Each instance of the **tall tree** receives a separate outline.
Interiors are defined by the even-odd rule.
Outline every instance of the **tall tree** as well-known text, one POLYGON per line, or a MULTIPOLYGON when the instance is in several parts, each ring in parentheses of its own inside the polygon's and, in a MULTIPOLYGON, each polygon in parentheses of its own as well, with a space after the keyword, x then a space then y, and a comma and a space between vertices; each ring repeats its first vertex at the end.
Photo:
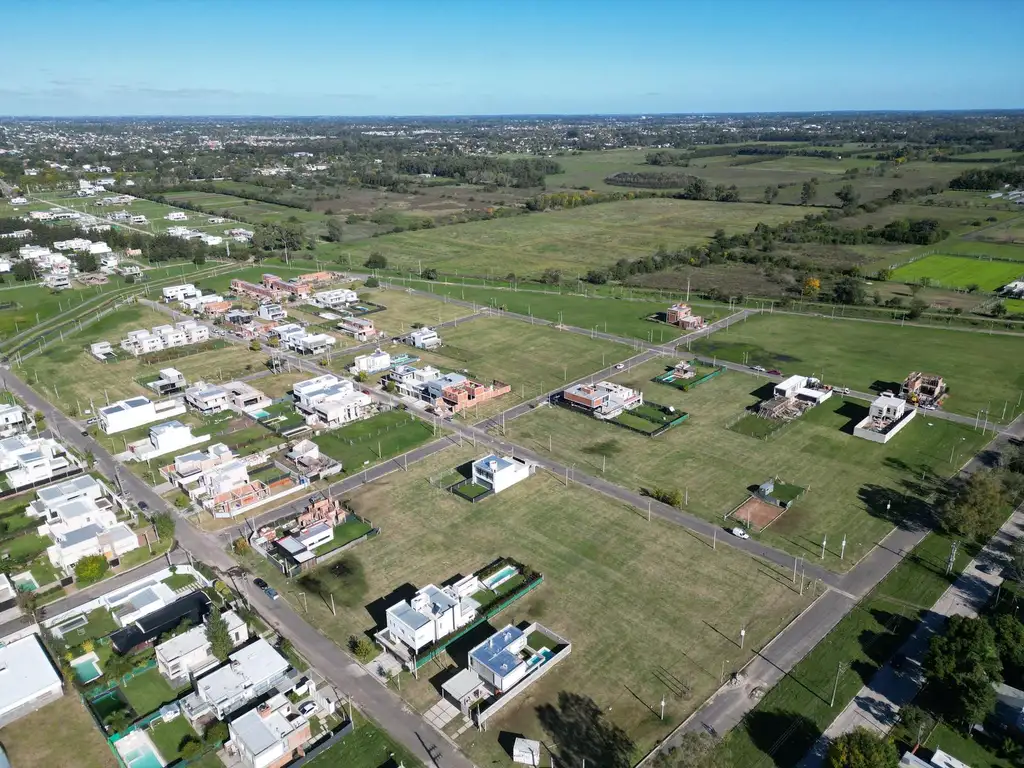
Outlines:
POLYGON ((984 619, 951 616, 944 633, 933 637, 923 666, 930 692, 929 699, 951 720, 966 726, 980 722, 995 704, 995 694, 991 683, 1001 680, 1001 667, 993 627, 984 619))
POLYGON ((225 661, 228 657, 233 647, 233 643, 226 622, 222 617, 220 609, 214 605, 207 620, 206 637, 211 645, 211 651, 218 660, 225 661))
POLYGON ((838 280, 833 288, 833 300, 835 303, 848 305, 858 305, 866 303, 866 290, 862 281, 851 275, 847 275, 838 280))
POLYGON ((685 733, 681 736, 678 745, 659 753, 653 764, 654 768, 728 768, 730 764, 727 756, 722 753, 721 748, 712 736, 706 732, 685 733))
POLYGON ((817 192, 817 186, 815 180, 812 179, 803 183, 801 191, 800 201, 802 205, 808 205, 815 199, 817 192))
POLYGON ((327 224, 327 239, 334 243, 338 243, 342 242, 343 236, 343 228, 341 222, 335 218, 330 218, 327 224))
POLYGON ((951 490, 947 498, 940 508, 940 522, 946 531, 977 539, 986 537, 998 526, 999 520, 1007 506, 1008 502, 1002 480, 991 470, 979 470, 971 475, 967 481, 951 490))
POLYGON ((889 739, 863 727, 859 727, 852 731, 832 740, 830 744, 827 759, 827 768, 896 768, 899 763, 899 754, 894 744, 889 739))
POLYGON ((851 184, 845 184, 835 193, 844 208, 847 208, 855 206, 859 199, 859 194, 851 184))

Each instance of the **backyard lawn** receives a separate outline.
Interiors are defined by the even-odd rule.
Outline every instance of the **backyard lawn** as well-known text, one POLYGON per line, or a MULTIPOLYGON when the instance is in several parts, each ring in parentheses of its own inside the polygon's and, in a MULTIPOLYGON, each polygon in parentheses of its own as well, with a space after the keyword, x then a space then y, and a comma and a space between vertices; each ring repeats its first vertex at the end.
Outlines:
MULTIPOLYGON (((785 578, 746 556, 725 548, 715 551, 680 528, 660 522, 578 486, 568 486, 542 472, 480 504, 471 504, 427 482, 480 454, 468 447, 450 450, 354 491, 349 498, 358 514, 369 514, 385 533, 298 582, 285 580, 257 561, 253 566, 289 600, 301 606, 295 590, 308 589, 308 619, 342 647, 350 637, 383 625, 383 609, 408 593, 411 585, 438 584, 458 574, 469 574, 502 556, 512 557, 545 575, 544 583, 490 621, 494 627, 536 619, 573 642, 573 654, 494 721, 485 733, 467 733, 460 742, 477 765, 507 764, 498 738, 505 731, 548 740, 537 718, 537 706, 556 703, 562 690, 590 698, 634 739, 637 759, 717 687, 723 660, 735 667, 770 638, 807 603, 785 578), (747 626, 748 649, 741 653, 730 635, 738 626, 747 626), (664 694, 667 700, 665 722, 650 712, 664 694), (326 598, 328 589, 335 595, 337 617, 326 598)), ((449 657, 422 670, 418 681, 403 675, 402 694, 420 712, 435 703, 449 657)), ((484 639, 477 633, 450 649, 451 657, 464 663, 468 647, 484 639)))
POLYGON ((355 712, 354 717, 356 728, 340 742, 322 753, 306 764, 304 768, 378 768, 382 766, 403 764, 408 768, 423 768, 423 763, 397 742, 381 727, 355 712))
POLYGON ((126 700, 140 717, 153 712, 161 706, 177 698, 177 694, 155 667, 134 677, 126 683, 121 684, 120 689, 126 700))
POLYGON ((181 747, 189 738, 200 742, 200 737, 185 717, 181 716, 167 722, 161 722, 149 728, 149 734, 162 757, 170 763, 181 757, 181 747))
POLYGON ((1005 364, 1010 360, 1019 360, 1024 352, 1024 337, 977 332, 936 329, 778 314, 754 317, 692 344, 693 352, 743 363, 745 353, 747 364, 781 369, 785 374, 817 375, 830 384, 860 391, 898 389, 901 382, 914 370, 942 375, 951 388, 945 409, 973 416, 981 409, 990 408, 990 420, 1000 420, 1005 405, 1007 422, 1024 406, 1024 366, 1005 364))
POLYGON ((350 473, 357 472, 371 465, 408 451, 430 440, 435 436, 433 428, 407 411, 395 409, 377 414, 367 419, 323 433, 312 438, 325 454, 342 463, 343 471, 350 473))
POLYGON ((100 731, 74 691, 69 691, 60 699, 0 729, 0 741, 12 766, 19 768, 116 768, 118 764, 100 731))
MULTIPOLYGON (((652 439, 563 408, 541 408, 505 425, 509 439, 594 475, 600 475, 628 489, 675 488, 689 497, 687 511, 727 525, 723 517, 749 496, 750 489, 775 476, 810 489, 759 537, 796 555, 819 557, 823 537, 829 540, 823 565, 845 571, 897 523, 922 514, 921 495, 929 493, 933 479, 948 476, 991 438, 965 427, 925 416, 915 419, 892 442, 883 446, 849 435, 850 425, 867 413, 865 405, 833 397, 767 442, 726 427, 771 391, 761 379, 730 371, 686 393, 648 381, 664 365, 656 360, 614 377, 617 382, 646 391, 655 390, 661 403, 689 413, 688 421, 652 439), (845 535, 848 543, 841 562, 839 543, 845 535)), ((762 420, 748 415, 743 422, 756 426, 762 420)))
POLYGON ((329 542, 317 548, 315 552, 318 556, 325 554, 341 547, 367 534, 372 529, 369 525, 360 520, 351 520, 334 527, 333 534, 334 538, 329 542))

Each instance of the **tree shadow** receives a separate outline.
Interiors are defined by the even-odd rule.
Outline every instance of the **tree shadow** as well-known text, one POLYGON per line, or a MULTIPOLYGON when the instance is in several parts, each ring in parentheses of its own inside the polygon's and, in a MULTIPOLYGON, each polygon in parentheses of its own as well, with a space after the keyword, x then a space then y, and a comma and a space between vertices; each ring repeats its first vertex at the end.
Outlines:
POLYGON ((557 705, 545 704, 536 708, 538 719, 556 747, 558 755, 557 764, 579 766, 584 762, 604 768, 631 768, 634 744, 625 731, 607 720, 601 707, 589 697, 562 690, 558 696, 557 705))
POLYGON ((854 434, 854 427, 869 415, 869 408, 858 402, 846 400, 834 411, 839 416, 847 419, 847 423, 840 428, 840 431, 851 436, 854 434))
POLYGON ((865 506, 869 514, 906 530, 914 531, 934 528, 936 522, 934 508, 920 499, 891 488, 871 484, 859 488, 858 497, 865 506))
POLYGON ((807 716, 794 712, 763 711, 755 708, 744 721, 744 726, 751 740, 758 749, 772 760, 775 766, 792 766, 798 763, 821 735, 821 731, 807 716))

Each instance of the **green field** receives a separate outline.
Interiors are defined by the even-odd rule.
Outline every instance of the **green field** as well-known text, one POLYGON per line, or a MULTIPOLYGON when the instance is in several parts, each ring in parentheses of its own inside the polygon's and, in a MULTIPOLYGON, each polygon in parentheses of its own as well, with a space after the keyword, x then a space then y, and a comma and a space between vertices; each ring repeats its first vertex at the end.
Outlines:
POLYGON ((167 682, 157 669, 153 668, 137 675, 127 682, 120 685, 121 692, 131 706, 140 717, 150 713, 176 698, 176 692, 167 682))
POLYGON ((374 313, 368 316, 374 323, 375 327, 391 336, 398 336, 410 332, 415 324, 430 326, 471 315, 474 310, 465 307, 411 294, 401 289, 383 290, 360 288, 359 292, 360 298, 387 307, 384 311, 374 313))
POLYGON ((689 494, 687 511, 728 526, 723 517, 748 497, 751 488, 776 475, 809 490, 759 537, 796 555, 819 558, 823 537, 829 542, 822 565, 844 571, 868 551, 897 523, 927 517, 921 500, 937 477, 950 475, 990 438, 956 424, 918 418, 885 447, 851 436, 852 423, 867 414, 867 406, 833 397, 768 442, 726 427, 769 392, 755 377, 729 372, 686 393, 649 383, 652 374, 664 369, 660 362, 651 362, 615 377, 615 381, 646 391, 656 390, 659 402, 690 414, 687 421, 652 440, 562 408, 539 409, 506 425, 508 438, 560 461, 633 490, 670 487, 689 494), (912 481, 920 479, 927 472, 928 482, 916 493, 912 481), (839 541, 847 536, 845 559, 840 561, 839 541), (884 510, 891 499, 892 512, 884 510))
POLYGON ((179 717, 169 722, 159 721, 149 728, 149 734, 162 757, 167 761, 172 762, 181 757, 180 747, 188 739, 200 741, 199 736, 185 717, 179 717))
POLYGON ((383 236, 336 249, 342 265, 361 266, 372 251, 387 256, 389 267, 415 271, 432 267, 445 273, 502 277, 512 272, 521 277, 540 274, 547 268, 557 269, 574 278, 592 268, 609 266, 621 258, 633 259, 653 254, 660 244, 670 249, 705 243, 719 227, 731 234, 750 231, 760 222, 773 225, 805 216, 817 209, 735 203, 657 199, 647 199, 594 205, 579 209, 548 212, 383 236))
MULTIPOLYGON (((559 692, 568 691, 593 700, 635 742, 634 758, 639 758, 718 686, 723 660, 727 671, 738 667, 806 604, 789 582, 755 560, 724 547, 716 552, 678 527, 653 521, 618 503, 574 485, 568 487, 543 472, 476 505, 429 484, 427 480, 482 454, 466 446, 452 449, 355 491, 349 498, 356 512, 371 515, 385 533, 343 557, 343 568, 328 576, 336 599, 337 617, 316 592, 317 570, 309 581, 308 619, 339 644, 375 626, 400 586, 442 582, 458 573, 468 574, 501 556, 513 557, 544 574, 545 583, 491 621, 493 628, 535 619, 572 641, 573 653, 491 723, 486 732, 469 731, 459 742, 477 765, 508 764, 498 740, 503 731, 547 740, 536 715, 539 705, 557 706, 559 692), (740 652, 732 636, 738 626, 747 626, 747 649, 740 652), (663 694, 667 701, 664 722, 651 712, 663 694)), ((451 663, 446 655, 442 663, 422 669, 419 681, 403 674, 401 695, 421 712, 439 700, 436 688, 451 663)), ((294 602, 298 585, 270 572, 264 564, 259 572, 294 602)), ((456 659, 483 638, 474 635, 450 651, 456 659)))
POLYGON ((1024 246, 999 244, 975 240, 962 240, 948 240, 942 243, 942 250, 947 253, 953 255, 989 256, 1007 260, 1024 261, 1024 246))
POLYGON ((1024 299, 1003 299, 1002 302, 1010 314, 1024 314, 1024 299))
POLYGON ((941 255, 931 255, 900 267, 894 272, 891 279, 898 282, 913 283, 927 277, 934 285, 950 288, 966 288, 974 284, 986 291, 994 291, 1024 274, 1024 264, 1002 261, 989 261, 975 258, 941 255))
POLYGON ((292 222, 302 224, 307 233, 315 236, 326 232, 326 223, 331 218, 326 215, 297 208, 242 198, 226 194, 191 191, 166 193, 165 197, 172 202, 184 202, 199 207, 210 214, 230 218, 237 216, 248 222, 261 223, 281 223, 292 222))
POLYGON ((1004 407, 1007 421, 1020 410, 1018 401, 1024 388, 1024 367, 1008 365, 1006 361, 1019 360, 1024 346, 1024 338, 1015 336, 899 326, 891 324, 792 316, 779 313, 757 317, 692 344, 693 352, 742 363, 746 352, 748 364, 780 369, 786 374, 817 375, 832 385, 863 391, 897 388, 910 372, 917 370, 943 375, 951 389, 944 408, 973 417, 979 409, 990 408, 990 419, 1001 419, 1004 407))
POLYGON ((21 768, 116 768, 122 764, 113 756, 104 736, 80 700, 77 691, 67 691, 63 697, 0 729, 0 739, 11 765, 21 768))
POLYGON ((337 768, 342 765, 346 768, 379 768, 390 764, 397 765, 401 764, 409 768, 423 768, 423 763, 415 757, 403 746, 397 742, 382 728, 355 712, 355 730, 340 742, 306 763, 307 768, 337 768))
POLYGON ((406 411, 397 409, 377 414, 370 418, 320 434, 312 439, 326 455, 342 463, 343 472, 351 473, 359 472, 366 467, 408 451, 435 437, 434 428, 406 411))

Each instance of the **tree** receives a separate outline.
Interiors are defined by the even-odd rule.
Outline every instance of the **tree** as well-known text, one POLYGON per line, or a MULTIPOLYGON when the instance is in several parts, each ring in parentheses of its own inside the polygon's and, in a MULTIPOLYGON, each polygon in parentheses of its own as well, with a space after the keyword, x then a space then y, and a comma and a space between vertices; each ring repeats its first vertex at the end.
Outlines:
POLYGON ((195 265, 200 266, 205 264, 207 259, 207 255, 205 250, 197 250, 193 256, 192 261, 195 265))
POLYGON ((380 284, 379 280, 375 277, 370 277, 366 279, 364 285, 368 288, 377 288, 380 284))
POLYGON ((820 290, 821 284, 819 278, 808 276, 803 283, 802 294, 809 297, 817 295, 820 290))
POLYGON ((1018 582, 1024 582, 1024 538, 1016 538, 1009 547, 1009 564, 1008 568, 1011 578, 1018 582))
POLYGON ((221 720, 215 720, 205 727, 203 738, 207 745, 214 745, 227 741, 229 737, 229 729, 227 724, 221 720))
POLYGON ((842 204, 843 208, 850 208, 856 205, 859 199, 859 195, 851 184, 844 184, 835 194, 836 196, 842 204))
POLYGON ((900 759, 899 754, 894 744, 889 739, 863 727, 858 727, 852 731, 832 740, 829 747, 826 764, 828 768, 897 768, 900 759))
POLYGON ((920 318, 930 305, 929 303, 919 298, 915 297, 910 303, 907 318, 913 320, 920 318))
POLYGON ((339 243, 343 241, 343 228, 341 223, 338 219, 330 218, 327 224, 327 239, 332 242, 339 243))
POLYGON ((892 276, 893 270, 889 268, 884 267, 880 268, 876 274, 876 279, 884 282, 890 280, 892 276))
POLYGON ((1024 677, 1024 624, 1015 616, 1007 612, 996 617, 993 622, 995 633, 997 650, 1005 675, 1010 683, 1015 686, 1019 686, 1021 681, 1024 677))
POLYGON ((372 269, 386 269, 388 265, 388 259, 381 253, 376 251, 371 253, 364 264, 365 267, 372 269))
POLYGON ((126 656, 114 652, 109 658, 105 664, 103 669, 105 676, 111 680, 119 680, 132 671, 133 665, 126 656))
POLYGON ((438 269, 430 267, 422 271, 421 277, 426 280, 436 280, 438 277, 438 269))
POLYGON ((268 339, 267 343, 269 347, 276 348, 280 346, 280 340, 278 336, 274 336, 268 339))
POLYGON ((777 185, 769 185, 765 187, 764 196, 764 203, 770 204, 776 200, 779 194, 779 189, 777 185))
POLYGON ((855 305, 865 304, 866 300, 866 290, 862 281, 855 277, 848 275, 841 278, 835 285, 833 289, 833 301, 838 304, 855 305))
POLYGON ((358 637, 354 635, 349 638, 348 645, 349 649, 356 658, 361 662, 366 663, 372 660, 376 653, 376 648, 372 642, 364 636, 358 637))
POLYGON ((30 590, 19 590, 16 594, 16 601, 17 607, 22 611, 24 623, 35 623, 38 606, 38 599, 36 593, 30 590))
POLYGON ((251 351, 258 352, 261 350, 261 342, 257 339, 253 339, 250 343, 249 348, 251 351))
POLYGON ((74 261, 78 269, 82 272, 94 272, 98 270, 98 262, 95 255, 90 253, 82 253, 74 255, 74 261))
POLYGON ((976 539, 987 537, 997 526, 1008 502, 1003 485, 999 477, 991 470, 984 469, 975 472, 964 482, 951 489, 939 511, 941 526, 948 532, 976 539))
POLYGON ((23 260, 14 264, 11 269, 11 273, 16 280, 22 282, 31 281, 36 278, 36 272, 32 260, 23 260))
POLYGON ((721 750, 713 737, 705 731, 691 733, 685 733, 680 737, 678 745, 659 753, 653 763, 653 768, 729 768, 730 764, 727 756, 722 754, 721 750))
POLYGON ((1001 317, 1005 316, 1008 312, 1006 305, 1001 300, 993 306, 991 310, 991 314, 995 317, 1001 317))
POLYGON ((76 581, 79 586, 83 586, 94 583, 102 579, 109 569, 109 564, 107 560, 103 555, 98 554, 96 555, 89 555, 82 558, 74 566, 76 581))
POLYGON ((179 753, 182 758, 187 759, 197 756, 203 749, 202 743, 194 737, 190 736, 185 736, 179 745, 179 753))
POLYGON ((233 643, 225 620, 224 620, 218 607, 214 605, 207 620, 206 633, 206 638, 210 642, 213 655, 221 661, 226 661, 233 647, 233 643))
POLYGON ((949 618, 945 633, 932 638, 924 664, 925 677, 929 687, 929 699, 948 719, 967 727, 981 721, 994 705, 996 696, 991 683, 1001 680, 1001 664, 996 646, 995 633, 991 625, 984 619, 955 615, 949 618))
POLYGON ((815 199, 817 192, 817 187, 816 183, 813 179, 803 183, 801 191, 800 201, 801 205, 808 205, 815 199))
POLYGON ((156 512, 150 519, 156 531, 157 535, 160 539, 169 539, 173 538, 175 530, 175 521, 173 516, 167 512, 156 512))

